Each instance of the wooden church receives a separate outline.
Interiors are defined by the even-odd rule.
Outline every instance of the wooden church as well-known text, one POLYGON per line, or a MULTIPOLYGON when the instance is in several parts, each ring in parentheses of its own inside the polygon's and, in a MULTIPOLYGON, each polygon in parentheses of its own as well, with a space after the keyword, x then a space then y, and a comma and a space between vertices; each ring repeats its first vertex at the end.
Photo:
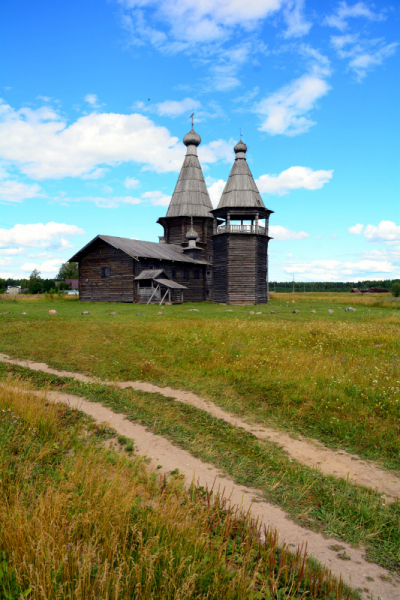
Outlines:
POLYGON ((246 160, 247 146, 241 141, 234 147, 235 160, 217 208, 213 209, 197 154, 201 139, 193 129, 183 137, 187 152, 166 216, 157 220, 165 231, 156 243, 103 235, 99 235, 73 256, 70 261, 79 263, 79 292, 81 301, 102 301, 147 303, 212 301, 227 304, 263 304, 268 302, 268 234, 269 215, 273 212, 265 207, 246 160))

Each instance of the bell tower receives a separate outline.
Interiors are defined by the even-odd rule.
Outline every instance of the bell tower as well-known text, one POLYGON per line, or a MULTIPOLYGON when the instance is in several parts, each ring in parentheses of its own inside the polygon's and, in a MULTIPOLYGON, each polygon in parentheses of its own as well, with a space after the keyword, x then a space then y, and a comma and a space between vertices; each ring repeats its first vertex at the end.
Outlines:
POLYGON ((246 160, 247 145, 240 141, 234 148, 235 160, 217 208, 211 211, 214 217, 213 234, 214 258, 214 302, 230 304, 264 304, 268 302, 268 243, 270 239, 268 232, 269 215, 273 212, 265 207, 246 160))

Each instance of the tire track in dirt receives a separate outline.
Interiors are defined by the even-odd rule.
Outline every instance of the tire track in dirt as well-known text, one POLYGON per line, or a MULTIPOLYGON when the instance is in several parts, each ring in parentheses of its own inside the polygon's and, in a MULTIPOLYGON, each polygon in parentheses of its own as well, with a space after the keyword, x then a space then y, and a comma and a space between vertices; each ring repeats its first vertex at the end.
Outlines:
POLYGON ((45 363, 37 363, 33 361, 13 359, 4 354, 0 354, 0 361, 64 377, 70 377, 82 382, 94 382, 117 387, 121 389, 131 388, 140 391, 160 394, 167 397, 171 397, 180 402, 185 403, 200 409, 236 427, 240 427, 249 432, 259 439, 276 443, 284 449, 290 457, 307 466, 318 469, 325 475, 331 475, 344 479, 348 478, 351 483, 371 488, 384 495, 387 502, 393 502, 396 498, 400 498, 400 478, 393 474, 384 470, 374 463, 343 451, 335 451, 328 448, 316 440, 306 439, 299 435, 294 437, 284 432, 254 424, 250 424, 224 410, 213 403, 202 398, 193 393, 168 387, 160 387, 149 383, 137 381, 121 382, 105 382, 96 378, 77 373, 52 369, 45 363))
POLYGON ((32 391, 20 389, 5 382, 0 385, 16 392, 31 393, 48 401, 67 404, 71 407, 79 410, 92 417, 98 423, 107 423, 119 434, 133 440, 137 454, 147 456, 151 461, 147 467, 153 470, 162 465, 158 472, 167 474, 177 468, 183 474, 188 486, 194 480, 205 488, 223 491, 225 496, 229 498, 231 504, 241 507, 267 526, 278 530, 280 544, 299 546, 307 542, 308 554, 314 557, 337 577, 341 577, 352 588, 369 589, 361 595, 365 599, 373 597, 383 600, 398 600, 400 593, 399 584, 393 582, 393 574, 381 567, 364 559, 362 549, 356 549, 344 542, 339 543, 351 560, 344 561, 338 557, 338 553, 329 547, 338 543, 335 538, 326 538, 321 534, 311 531, 296 524, 290 520, 282 509, 262 500, 260 490, 239 485, 212 465, 194 457, 188 452, 174 445, 166 439, 147 430, 145 426, 131 422, 122 414, 116 413, 98 403, 89 401, 79 396, 53 391, 32 391), (367 576, 375 581, 368 581, 367 576))

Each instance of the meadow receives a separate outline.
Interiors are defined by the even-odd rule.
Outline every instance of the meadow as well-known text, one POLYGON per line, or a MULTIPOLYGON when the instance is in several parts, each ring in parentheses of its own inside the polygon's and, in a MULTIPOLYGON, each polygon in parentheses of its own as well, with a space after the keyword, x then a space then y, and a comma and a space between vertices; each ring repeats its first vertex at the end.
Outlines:
POLYGON ((355 596, 333 577, 308 560, 301 549, 294 553, 278 546, 276 533, 262 529, 243 511, 228 508, 223 497, 212 497, 208 491, 193 485, 187 490, 177 472, 163 478, 147 471, 144 458, 132 456, 133 446, 108 427, 95 425, 81 412, 47 403, 19 381, 17 389, 11 381, 0 389, 0 598, 9 600, 58 598, 155 599, 185 600, 189 598, 266 600, 276 598, 350 599, 355 596))
MULTIPOLYGON (((400 476, 400 335, 400 301, 388 295, 310 294, 274 294, 268 306, 254 307, 216 306, 208 303, 165 307, 152 306, 78 302, 76 298, 60 299, 25 297, 0 299, 0 351, 10 356, 44 362, 52 367, 94 375, 105 381, 141 380, 193 391, 250 423, 264 425, 313 438, 330 447, 355 453, 361 458, 371 460, 400 476), (354 312, 345 312, 347 305, 356 308, 354 312), (57 310, 57 315, 49 316, 50 309, 57 310)), ((275 444, 263 442, 195 408, 175 402, 158 394, 119 390, 98 384, 83 384, 70 379, 31 372, 20 367, 0 364, 0 380, 14 380, 37 389, 61 389, 100 402, 159 433, 196 456, 219 467, 237 482, 259 488, 266 499, 283 507, 293 520, 312 529, 365 548, 369 559, 400 574, 400 508, 398 503, 388 504, 377 492, 318 472, 292 460, 275 444)))

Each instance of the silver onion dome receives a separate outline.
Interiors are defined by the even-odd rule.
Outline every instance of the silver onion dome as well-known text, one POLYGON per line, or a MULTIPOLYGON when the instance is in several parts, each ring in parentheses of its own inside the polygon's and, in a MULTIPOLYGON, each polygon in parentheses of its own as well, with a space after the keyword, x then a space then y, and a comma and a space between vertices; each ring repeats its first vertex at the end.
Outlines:
POLYGON ((246 153, 247 152, 247 148, 246 144, 243 143, 241 139, 234 147, 234 151, 235 153, 242 152, 246 153))
POLYGON ((192 127, 191 131, 184 136, 183 141, 184 145, 188 146, 190 145, 199 146, 201 142, 201 138, 200 135, 195 132, 192 127))
POLYGON ((187 241, 188 240, 197 240, 199 237, 198 233, 191 227, 189 231, 186 234, 187 241))

